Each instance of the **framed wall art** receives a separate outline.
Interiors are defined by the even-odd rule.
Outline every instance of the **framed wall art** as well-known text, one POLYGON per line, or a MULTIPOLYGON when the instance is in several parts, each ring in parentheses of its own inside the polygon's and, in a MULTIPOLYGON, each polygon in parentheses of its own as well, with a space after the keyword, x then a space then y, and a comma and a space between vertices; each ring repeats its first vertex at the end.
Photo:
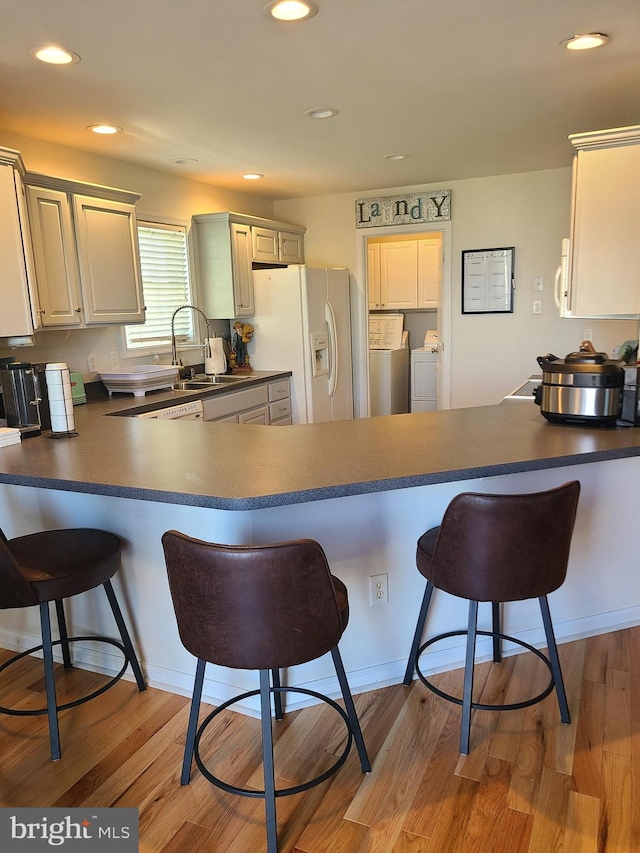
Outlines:
POLYGON ((462 250, 462 314, 487 313, 513 313, 515 247, 510 247, 470 250, 462 250))

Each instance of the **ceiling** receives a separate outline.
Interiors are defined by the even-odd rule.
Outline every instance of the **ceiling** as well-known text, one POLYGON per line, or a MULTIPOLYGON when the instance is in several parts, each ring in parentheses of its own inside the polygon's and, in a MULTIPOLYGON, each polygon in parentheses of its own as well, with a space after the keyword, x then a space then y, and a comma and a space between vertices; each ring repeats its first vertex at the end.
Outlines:
POLYGON ((640 123, 640 9, 637 0, 318 0, 319 14, 305 22, 283 24, 263 15, 264 0, 25 0, 2 0, 0 7, 0 129, 184 175, 231 190, 277 199, 355 192, 568 166, 572 159, 567 134, 640 123), (46 66, 32 59, 26 51, 52 41, 80 55, 81 63, 65 67, 46 66), (572 52, 558 46, 565 37, 582 32, 607 32, 612 42, 599 50, 572 52), (100 121, 120 125, 123 133, 100 138, 85 128, 100 121), (340 110, 333 119, 315 120, 304 117, 303 110, 320 106, 340 110), (253 171, 264 174, 262 181, 247 182, 240 176, 253 171), (388 161, 384 154, 405 153, 405 161, 388 161), (174 165, 175 158, 194 158, 198 164, 174 165))

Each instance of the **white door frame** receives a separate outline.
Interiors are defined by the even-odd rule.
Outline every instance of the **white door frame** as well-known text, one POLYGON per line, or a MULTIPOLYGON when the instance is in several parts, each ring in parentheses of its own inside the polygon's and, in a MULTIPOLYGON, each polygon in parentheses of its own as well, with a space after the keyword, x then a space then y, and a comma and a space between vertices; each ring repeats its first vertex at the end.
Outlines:
MULTIPOLYGON (((361 283, 360 300, 361 321, 358 325, 361 333, 366 337, 359 344, 358 351, 368 353, 368 304, 367 281, 367 239, 374 237, 439 232, 443 233, 443 247, 444 259, 437 317, 439 344, 437 381, 438 409, 450 409, 451 393, 450 366, 451 362, 451 221, 445 222, 419 223, 401 226, 388 226, 374 227, 358 230, 356 234, 356 281, 361 283)), ((365 417, 369 412, 369 358, 357 360, 362 363, 358 368, 359 374, 356 378, 355 396, 356 416, 365 417)))

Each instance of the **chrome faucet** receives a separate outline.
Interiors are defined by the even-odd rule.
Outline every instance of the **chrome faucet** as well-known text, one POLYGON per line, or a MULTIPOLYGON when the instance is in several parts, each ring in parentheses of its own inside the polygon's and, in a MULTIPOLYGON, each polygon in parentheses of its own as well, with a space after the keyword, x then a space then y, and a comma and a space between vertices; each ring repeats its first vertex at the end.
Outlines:
POLYGON ((177 356, 177 350, 174 323, 176 314, 183 309, 190 309, 200 314, 204 319, 206 326, 206 332, 205 355, 207 350, 208 340, 211 336, 209 321, 203 311, 195 306, 189 304, 185 304, 177 308, 173 313, 171 321, 171 364, 174 366, 182 366, 177 356))

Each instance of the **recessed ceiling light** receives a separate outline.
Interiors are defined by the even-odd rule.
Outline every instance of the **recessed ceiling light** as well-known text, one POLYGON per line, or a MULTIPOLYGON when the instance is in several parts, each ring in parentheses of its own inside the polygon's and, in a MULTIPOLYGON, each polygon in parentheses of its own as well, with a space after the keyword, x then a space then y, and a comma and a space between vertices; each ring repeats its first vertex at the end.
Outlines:
POLYGON ((171 161, 177 165, 190 165, 197 164, 199 161, 193 158, 176 158, 171 161))
POLYGON ((122 132, 122 128, 117 126, 105 124, 99 124, 95 125, 90 125, 87 129, 97 134, 106 135, 116 134, 122 132))
POLYGON ((28 53, 31 57, 43 62, 56 65, 67 65, 79 63, 80 58, 77 54, 56 46, 51 45, 29 50, 28 53))
POLYGON ((278 20, 287 22, 305 20, 317 15, 318 9, 316 3, 311 0, 275 0, 266 5, 263 10, 265 14, 278 20))
POLYGON ((337 109, 325 107, 315 107, 303 111, 303 115, 316 119, 324 119, 333 117, 339 113, 337 109))
POLYGON ((611 39, 608 35, 601 33, 586 33, 588 34, 575 35, 562 41, 560 46, 564 46, 570 50, 586 50, 602 46, 608 43, 611 39))
POLYGON ((397 153, 395 154, 387 154, 383 155, 383 158, 392 161, 397 161, 402 160, 406 158, 406 155, 397 153))
POLYGON ((259 173, 248 173, 241 176, 246 180, 256 180, 260 179, 264 177, 265 176, 259 173))

